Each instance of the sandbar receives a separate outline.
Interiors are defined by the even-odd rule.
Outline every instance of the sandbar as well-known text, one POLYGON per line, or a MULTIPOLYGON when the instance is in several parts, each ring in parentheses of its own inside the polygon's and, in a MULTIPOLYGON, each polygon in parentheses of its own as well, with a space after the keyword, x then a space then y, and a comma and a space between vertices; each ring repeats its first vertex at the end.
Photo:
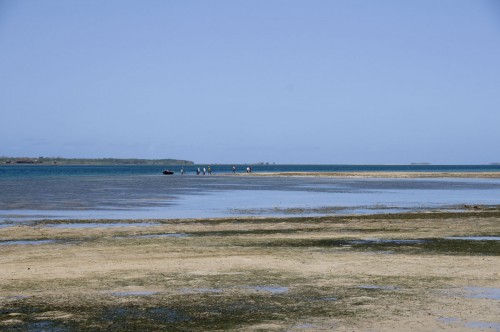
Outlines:
POLYGON ((500 178, 500 172, 408 172, 381 171, 377 172, 266 172, 244 173, 239 173, 236 175, 245 176, 292 177, 325 177, 348 178, 500 178))

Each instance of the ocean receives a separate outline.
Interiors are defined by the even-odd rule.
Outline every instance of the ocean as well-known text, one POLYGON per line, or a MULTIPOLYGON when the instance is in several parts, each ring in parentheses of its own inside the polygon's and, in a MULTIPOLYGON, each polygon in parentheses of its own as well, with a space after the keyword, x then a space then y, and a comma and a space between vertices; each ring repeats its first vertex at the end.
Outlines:
MULTIPOLYGON (((184 166, 185 175, 180 175, 180 166, 83 166, 7 165, 0 167, 0 227, 33 220, 46 219, 160 219, 260 216, 310 216, 361 213, 377 213, 460 207, 465 204, 500 205, 500 179, 454 178, 438 179, 375 179, 272 177, 259 177, 217 176, 223 174, 231 173, 232 165, 211 165, 214 175, 195 175, 196 168, 210 165, 195 165, 184 166), (174 175, 161 175, 165 167, 174 170, 174 175)), ((296 171, 319 172, 406 171, 421 172, 485 172, 500 171, 500 165, 268 165, 252 165, 252 172, 279 172, 296 171)), ((244 172, 247 165, 236 165, 238 172, 244 172)))

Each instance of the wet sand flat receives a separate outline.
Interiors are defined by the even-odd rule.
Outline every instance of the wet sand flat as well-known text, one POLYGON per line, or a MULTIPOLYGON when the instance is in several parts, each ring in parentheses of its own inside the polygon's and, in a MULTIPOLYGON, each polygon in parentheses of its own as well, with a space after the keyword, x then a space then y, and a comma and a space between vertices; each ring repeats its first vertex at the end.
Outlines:
POLYGON ((82 330, 154 330, 187 331, 227 330, 238 331, 392 331, 413 330, 417 331, 499 329, 500 249, 500 210, 496 208, 480 208, 479 210, 459 212, 427 212, 381 215, 287 218, 248 218, 135 221, 116 220, 116 228, 110 220, 38 221, 31 224, 0 229, 0 330, 55 330, 59 331, 82 330), (89 223, 92 227, 71 227, 71 223, 89 223), (58 223, 60 227, 46 226, 58 223))
POLYGON ((279 176, 283 177, 287 176, 314 177, 327 177, 350 178, 500 178, 500 172, 410 172, 381 171, 377 172, 276 172, 240 173, 236 175, 245 176, 279 176))

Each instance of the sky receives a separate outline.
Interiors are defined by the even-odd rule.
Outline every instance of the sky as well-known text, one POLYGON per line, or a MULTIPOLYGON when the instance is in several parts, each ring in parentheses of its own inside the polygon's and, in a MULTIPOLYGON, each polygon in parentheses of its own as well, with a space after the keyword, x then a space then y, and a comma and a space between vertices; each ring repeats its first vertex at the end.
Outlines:
POLYGON ((0 0, 0 156, 181 159, 202 163, 240 163, 263 162, 310 164, 404 164, 422 162, 441 164, 480 164, 500 161, 500 0, 421 0, 415 1, 373 0, 199 0, 181 1, 159 0, 0 0))

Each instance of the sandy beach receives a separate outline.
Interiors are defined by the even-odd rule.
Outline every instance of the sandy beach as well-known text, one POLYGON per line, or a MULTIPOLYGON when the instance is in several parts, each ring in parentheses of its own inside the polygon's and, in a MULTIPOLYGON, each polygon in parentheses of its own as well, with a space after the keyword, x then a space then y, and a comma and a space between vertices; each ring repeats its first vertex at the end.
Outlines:
POLYGON ((403 172, 381 171, 379 172, 269 172, 247 173, 239 173, 236 175, 249 176, 247 175, 256 176, 264 176, 273 177, 277 176, 286 177, 327 177, 350 178, 500 178, 500 172, 403 172))
POLYGON ((130 1, 0 0, 0 332, 142 332, 157 331, 314 332, 318 331, 369 332, 500 331, 500 41, 500 0, 430 1, 130 1))
POLYGON ((300 218, 246 218, 181 220, 153 220, 151 226, 132 226, 140 221, 127 221, 118 227, 107 227, 110 221, 89 220, 77 221, 39 221, 32 224, 0 229, 0 329, 8 331, 29 330, 154 330, 187 331, 225 330, 240 331, 370 331, 499 330, 500 254, 500 209, 482 207, 477 210, 458 212, 429 212, 385 215, 300 218), (469 236, 481 236, 485 238, 473 239, 469 236))

